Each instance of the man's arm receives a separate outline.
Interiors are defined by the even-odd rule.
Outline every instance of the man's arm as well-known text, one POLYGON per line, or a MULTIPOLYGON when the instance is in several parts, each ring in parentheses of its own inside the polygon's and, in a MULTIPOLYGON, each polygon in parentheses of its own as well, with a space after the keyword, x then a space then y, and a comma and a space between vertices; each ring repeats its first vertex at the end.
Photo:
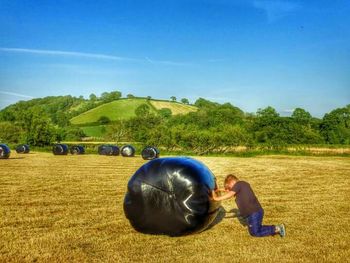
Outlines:
POLYGON ((223 188, 221 189, 216 189, 215 192, 229 192, 229 190, 223 188))
POLYGON ((229 191, 225 194, 221 196, 217 196, 216 192, 214 191, 212 191, 212 197, 214 201, 221 201, 226 200, 234 196, 235 194, 235 192, 231 191, 229 191))

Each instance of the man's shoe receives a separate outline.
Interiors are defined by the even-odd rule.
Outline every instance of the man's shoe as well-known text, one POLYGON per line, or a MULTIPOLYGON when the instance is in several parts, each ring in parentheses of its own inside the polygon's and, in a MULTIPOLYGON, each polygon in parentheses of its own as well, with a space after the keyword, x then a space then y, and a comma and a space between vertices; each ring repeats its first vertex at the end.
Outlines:
POLYGON ((284 224, 280 224, 282 225, 279 225, 279 230, 280 228, 279 234, 282 238, 286 236, 286 229, 284 224))

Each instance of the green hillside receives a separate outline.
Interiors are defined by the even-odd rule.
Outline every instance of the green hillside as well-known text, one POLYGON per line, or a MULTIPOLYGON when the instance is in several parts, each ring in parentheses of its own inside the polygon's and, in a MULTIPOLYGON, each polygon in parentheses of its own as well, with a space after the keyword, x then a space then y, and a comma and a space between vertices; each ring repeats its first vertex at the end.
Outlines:
POLYGON ((71 119, 70 122, 75 125, 80 125, 90 123, 97 123, 101 116, 106 116, 112 121, 128 119, 135 116, 135 112, 136 108, 143 104, 147 104, 151 107, 151 112, 157 114, 157 110, 163 108, 168 108, 172 110, 173 114, 182 114, 197 110, 195 106, 186 105, 179 103, 175 102, 161 101, 150 100, 139 98, 134 98, 130 99, 122 99, 101 105, 97 107, 83 113, 71 119))

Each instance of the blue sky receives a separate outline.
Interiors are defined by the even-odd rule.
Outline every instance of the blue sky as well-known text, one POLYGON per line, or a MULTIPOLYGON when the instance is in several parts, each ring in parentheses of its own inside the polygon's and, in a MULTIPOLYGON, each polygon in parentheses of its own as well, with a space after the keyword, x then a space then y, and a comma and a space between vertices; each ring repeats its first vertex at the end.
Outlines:
POLYGON ((39 97, 61 95, 87 96, 92 93, 99 95, 105 91, 120 90, 124 95, 131 93, 135 95, 166 99, 173 95, 180 99, 184 97, 193 102, 200 96, 218 102, 229 102, 249 113, 270 105, 286 116, 296 107, 302 107, 318 118, 330 110, 350 104, 350 1, 336 1, 231 0, 87 1, 34 1, 0 0, 0 109, 17 101, 39 97))

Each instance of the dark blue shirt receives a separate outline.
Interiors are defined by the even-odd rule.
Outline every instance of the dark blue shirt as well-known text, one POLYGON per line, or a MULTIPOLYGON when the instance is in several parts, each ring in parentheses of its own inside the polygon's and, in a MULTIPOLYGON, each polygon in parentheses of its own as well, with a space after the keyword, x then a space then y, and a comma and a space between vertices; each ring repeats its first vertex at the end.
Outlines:
POLYGON ((262 209, 262 208, 250 185, 250 184, 244 181, 239 181, 235 183, 236 184, 232 187, 232 191, 236 192, 235 197, 235 201, 240 212, 241 216, 247 216, 252 214, 253 213, 257 212, 262 209))

